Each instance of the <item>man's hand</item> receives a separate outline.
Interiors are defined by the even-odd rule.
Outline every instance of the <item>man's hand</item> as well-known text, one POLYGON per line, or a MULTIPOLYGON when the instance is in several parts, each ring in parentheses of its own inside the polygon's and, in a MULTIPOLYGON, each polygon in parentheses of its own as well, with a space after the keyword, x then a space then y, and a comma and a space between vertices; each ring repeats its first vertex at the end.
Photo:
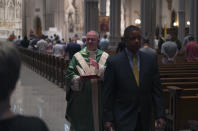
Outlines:
POLYGON ((163 118, 160 118, 156 120, 156 128, 160 131, 164 131, 165 130, 166 122, 163 118))
POLYGON ((96 60, 90 57, 88 59, 91 61, 87 64, 94 66, 97 70, 99 67, 99 66, 96 60))

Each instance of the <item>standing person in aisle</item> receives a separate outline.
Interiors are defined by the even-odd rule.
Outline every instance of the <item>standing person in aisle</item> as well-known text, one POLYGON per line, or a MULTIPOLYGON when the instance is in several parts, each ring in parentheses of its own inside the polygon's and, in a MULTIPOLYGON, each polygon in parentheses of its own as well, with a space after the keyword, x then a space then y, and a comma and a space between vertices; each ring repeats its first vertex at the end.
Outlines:
POLYGON ((164 130, 165 126, 165 110, 163 94, 158 69, 157 61, 157 57, 154 57, 139 50, 141 41, 141 33, 139 28, 135 26, 131 25, 126 28, 124 32, 124 39, 126 47, 123 51, 111 57, 107 61, 107 65, 104 76, 104 89, 102 95, 104 99, 103 104, 104 102, 103 108, 104 106, 103 115, 104 125, 105 131, 110 131, 114 127, 116 131, 151 131, 152 113, 152 108, 153 106, 156 121, 158 130, 164 130))
POLYGON ((86 39, 86 47, 85 47, 80 51, 75 54, 70 62, 65 75, 67 85, 66 90, 67 109, 66 114, 66 118, 70 121, 71 125, 75 131, 103 131, 102 128, 102 118, 101 91, 103 83, 103 76, 105 68, 106 59, 108 58, 108 54, 103 51, 98 49, 99 37, 98 33, 94 31, 91 31, 87 33, 86 39))

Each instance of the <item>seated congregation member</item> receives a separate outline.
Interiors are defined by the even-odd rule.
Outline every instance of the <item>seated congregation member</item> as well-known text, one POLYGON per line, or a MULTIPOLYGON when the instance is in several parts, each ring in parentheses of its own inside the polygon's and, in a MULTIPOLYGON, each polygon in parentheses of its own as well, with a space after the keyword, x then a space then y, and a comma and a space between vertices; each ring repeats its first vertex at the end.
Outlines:
POLYGON ((190 34, 189 34, 185 36, 182 44, 182 48, 186 48, 187 43, 189 43, 189 38, 193 36, 190 34))
POLYGON ((152 123, 152 112, 154 108, 155 117, 158 129, 163 130, 165 127, 165 104, 164 106, 162 87, 160 81, 158 69, 157 58, 147 54, 139 50, 141 42, 141 33, 139 28, 135 26, 131 25, 126 28, 124 32, 124 39, 126 47, 123 51, 115 55, 108 58, 106 64, 106 68, 104 76, 104 85, 102 95, 104 102, 103 118, 105 131, 111 131, 113 126, 115 129, 115 131, 150 131, 152 123))
POLYGON ((71 125, 75 131, 103 131, 102 128, 102 120, 101 116, 102 116, 101 110, 102 112, 101 103, 101 90, 103 83, 103 75, 104 73, 106 60, 108 56, 108 54, 103 51, 98 49, 99 37, 98 33, 94 31, 91 31, 87 33, 86 47, 85 47, 80 51, 75 54, 70 62, 66 72, 66 81, 67 85, 66 90, 66 95, 67 105, 66 118, 70 121, 71 125))
POLYGON ((56 57, 64 57, 64 52, 65 54, 64 50, 64 46, 61 44, 60 40, 57 40, 57 43, 53 46, 52 50, 52 54, 56 57))
POLYGON ((121 42, 119 42, 117 48, 116 49, 116 53, 122 52, 125 47, 125 44, 124 39, 125 38, 121 37, 121 42))
POLYGON ((41 53, 45 54, 47 49, 48 44, 46 40, 47 37, 44 35, 42 35, 40 40, 37 42, 36 46, 37 48, 39 53, 41 53))
POLYGON ((81 50, 81 46, 80 45, 76 43, 76 39, 74 36, 72 39, 72 42, 71 42, 66 46, 65 50, 65 54, 68 53, 69 55, 69 60, 71 60, 74 54, 80 51, 81 50))
POLYGON ((178 48, 176 43, 172 41, 172 36, 169 34, 167 34, 166 38, 166 42, 162 44, 161 50, 161 54, 163 55, 162 59, 162 63, 165 64, 170 63, 174 63, 177 61, 175 60, 178 53, 178 48))
POLYGON ((27 36, 24 36, 23 40, 21 42, 21 46, 25 48, 28 48, 29 44, 29 40, 28 40, 27 36))
POLYGON ((99 48, 104 51, 108 49, 109 43, 109 39, 108 41, 107 36, 106 33, 100 41, 99 44, 99 48))
POLYGON ((185 52, 186 56, 186 61, 189 62, 193 62, 198 61, 198 44, 194 41, 194 37, 190 36, 189 39, 189 41, 186 46, 186 54, 185 52))
POLYGON ((146 36, 143 40, 142 44, 142 48, 140 48, 140 52, 141 51, 145 53, 153 55, 157 55, 156 52, 157 51, 152 48, 148 46, 150 45, 149 38, 147 37, 146 36))
POLYGON ((35 117, 30 117, 14 114, 10 109, 10 98, 14 90, 15 90, 17 81, 19 77, 20 71, 21 63, 19 55, 17 51, 10 43, 0 42, 0 84, 1 82, 0 89, 0 131, 48 131, 48 129, 44 122, 40 119, 35 117))
POLYGON ((82 40, 83 44, 82 48, 84 48, 86 45, 86 36, 82 36, 82 40))

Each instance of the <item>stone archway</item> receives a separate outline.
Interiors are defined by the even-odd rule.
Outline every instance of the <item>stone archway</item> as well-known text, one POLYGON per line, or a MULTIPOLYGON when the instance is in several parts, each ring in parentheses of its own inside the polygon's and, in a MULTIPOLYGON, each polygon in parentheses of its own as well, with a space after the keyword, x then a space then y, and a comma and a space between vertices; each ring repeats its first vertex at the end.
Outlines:
POLYGON ((42 34, 42 25, 41 20, 39 16, 36 16, 34 20, 34 29, 37 36, 41 36, 42 34))

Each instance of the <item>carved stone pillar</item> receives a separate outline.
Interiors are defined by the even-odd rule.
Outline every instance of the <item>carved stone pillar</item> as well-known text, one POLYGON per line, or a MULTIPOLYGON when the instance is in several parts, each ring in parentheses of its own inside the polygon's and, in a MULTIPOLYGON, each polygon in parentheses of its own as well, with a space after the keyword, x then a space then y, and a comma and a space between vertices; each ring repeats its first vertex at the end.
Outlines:
POLYGON ((45 31, 46 29, 46 0, 43 0, 43 17, 42 15, 43 19, 43 29, 41 30, 45 31))
POLYGON ((121 27, 120 29, 121 24, 120 26, 121 14, 121 0, 110 0, 110 43, 109 48, 110 50, 114 50, 116 49, 118 44, 120 41, 120 31, 121 27))
POLYGON ((60 0, 60 22, 59 29, 61 30, 62 34, 62 38, 66 39, 66 35, 65 22, 65 5, 64 7, 65 3, 64 5, 64 0, 60 0))
POLYGON ((194 20, 195 18, 194 23, 194 28, 195 26, 194 33, 194 37, 196 42, 198 42, 198 12, 197 14, 198 10, 198 1, 196 0, 195 0, 194 7, 195 5, 194 10, 194 20))
POLYGON ((185 1, 183 0, 178 0, 178 6, 179 4, 178 11, 179 23, 178 34, 178 38, 180 41, 184 41, 183 40, 185 33, 185 1))
POLYGON ((150 43, 152 44, 150 45, 153 49, 154 47, 154 41, 155 37, 156 23, 156 0, 152 0, 152 6, 151 10, 152 14, 151 17, 152 15, 151 20, 152 20, 151 29, 152 34, 150 40, 152 41, 150 43))
POLYGON ((27 27, 26 22, 26 0, 22 0, 22 36, 25 37, 23 36, 27 35, 27 30, 26 25, 27 27))
POLYGON ((54 18, 55 24, 56 29, 57 27, 58 32, 60 32, 62 36, 62 37, 66 37, 64 35, 66 34, 62 33, 67 31, 63 30, 64 28, 64 17, 65 19, 64 12, 64 0, 57 0, 55 4, 54 5, 56 4, 55 17, 54 16, 55 20, 54 18))
POLYGON ((98 9, 99 11, 98 6, 98 0, 85 0, 85 33, 89 32, 87 31, 93 30, 98 31, 98 19, 99 13, 98 9))
POLYGON ((106 16, 106 4, 107 0, 100 0, 100 16, 106 16))
POLYGON ((195 20, 194 15, 195 11, 194 13, 195 8, 194 10, 195 5, 194 7, 195 3, 194 1, 196 0, 190 0, 190 31, 189 32, 190 34, 194 34, 195 27, 194 26, 194 20, 195 20))
POLYGON ((156 3, 157 4, 156 9, 156 19, 158 27, 161 28, 162 26, 162 0, 157 0, 156 3))
POLYGON ((148 36, 151 41, 150 43, 152 44, 151 47, 153 47, 153 43, 154 43, 153 41, 155 32, 156 22, 156 0, 141 0, 141 25, 142 35, 143 37, 148 36))
POLYGON ((189 32, 195 39, 197 43, 198 41, 198 22, 197 24, 198 21, 198 17, 197 19, 198 15, 198 12, 197 14, 198 8, 197 10, 198 6, 198 1, 196 0, 190 0, 190 7, 191 11, 190 16, 190 32, 189 32))

